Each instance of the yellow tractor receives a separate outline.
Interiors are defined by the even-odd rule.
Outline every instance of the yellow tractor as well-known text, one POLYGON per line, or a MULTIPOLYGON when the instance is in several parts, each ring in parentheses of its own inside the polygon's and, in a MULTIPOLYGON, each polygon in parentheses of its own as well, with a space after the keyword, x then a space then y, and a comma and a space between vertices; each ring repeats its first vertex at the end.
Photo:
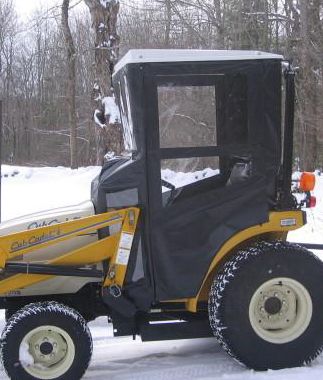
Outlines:
POLYGON ((86 323, 100 316, 107 316, 115 336, 138 335, 144 341, 205 337, 214 336, 228 353, 249 368, 261 370, 300 366, 313 360, 323 348, 323 289, 321 285, 323 263, 305 248, 286 242, 287 232, 304 226, 307 217, 301 206, 314 204, 310 192, 314 186, 314 175, 303 172, 296 189, 297 198, 291 190, 294 99, 294 70, 280 55, 254 51, 132 50, 115 67, 113 85, 120 112, 124 141, 124 155, 109 159, 91 185, 92 200, 79 205, 30 215, 0 224, 0 307, 6 310, 7 323, 1 337, 1 358, 8 376, 13 379, 80 379, 88 367, 92 352, 92 339, 86 323), (283 86, 285 95, 284 108, 282 100, 283 86))

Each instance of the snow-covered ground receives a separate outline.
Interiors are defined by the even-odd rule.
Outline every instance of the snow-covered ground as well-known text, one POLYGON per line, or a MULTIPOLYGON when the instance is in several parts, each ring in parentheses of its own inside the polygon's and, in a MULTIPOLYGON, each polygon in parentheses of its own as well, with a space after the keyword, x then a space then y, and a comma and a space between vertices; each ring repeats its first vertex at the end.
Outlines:
MULTIPOLYGON (((249 380, 268 380, 272 379, 289 380, 317 380, 323 378, 323 355, 308 367, 258 373, 246 369, 227 356, 221 349, 213 338, 203 339, 142 343, 138 338, 135 342, 130 338, 112 338, 112 329, 108 327, 106 318, 100 318, 90 324, 94 342, 94 351, 91 364, 84 379, 135 380, 186 380, 190 378, 201 379, 249 380)), ((60 167, 56 168, 27 168, 3 166, 2 171, 4 175, 2 179, 2 221, 29 213, 82 202, 90 198, 90 182, 98 173, 100 168, 96 167, 82 168, 78 170, 72 170, 60 167)), ((315 210, 308 212, 308 225, 289 235, 289 240, 301 242, 314 242, 323 243, 323 177, 317 177, 316 193, 318 204, 315 210)), ((4 327, 4 314, 0 312, 0 329, 4 327)), ((4 372, 0 370, 0 379, 6 379, 4 372)))

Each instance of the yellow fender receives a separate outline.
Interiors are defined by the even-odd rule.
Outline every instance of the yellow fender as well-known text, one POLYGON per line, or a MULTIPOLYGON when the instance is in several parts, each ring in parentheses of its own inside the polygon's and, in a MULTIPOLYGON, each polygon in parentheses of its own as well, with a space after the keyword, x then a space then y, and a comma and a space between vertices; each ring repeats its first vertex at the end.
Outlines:
POLYGON ((257 240, 264 239, 271 240, 286 239, 287 233, 289 231, 297 229, 306 224, 306 215, 304 211, 297 211, 270 212, 268 222, 248 228, 238 233, 228 240, 223 245, 214 257, 206 274, 199 290, 196 296, 191 298, 186 299, 186 310, 193 312, 198 312, 198 302, 207 301, 210 288, 214 278, 214 275, 227 259, 231 257, 231 255, 244 245, 250 244, 250 240, 257 240))

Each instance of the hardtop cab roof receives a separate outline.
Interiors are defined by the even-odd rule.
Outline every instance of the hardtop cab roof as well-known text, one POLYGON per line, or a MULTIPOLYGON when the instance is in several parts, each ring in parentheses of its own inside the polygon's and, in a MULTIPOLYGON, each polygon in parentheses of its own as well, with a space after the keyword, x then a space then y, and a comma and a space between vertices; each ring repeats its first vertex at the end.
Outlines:
POLYGON ((278 54, 269 53, 260 51, 238 50, 207 50, 185 49, 134 49, 128 51, 122 59, 116 64, 114 74, 115 74, 125 66, 128 64, 137 63, 185 62, 222 61, 258 60, 269 59, 283 60, 283 56, 278 54))

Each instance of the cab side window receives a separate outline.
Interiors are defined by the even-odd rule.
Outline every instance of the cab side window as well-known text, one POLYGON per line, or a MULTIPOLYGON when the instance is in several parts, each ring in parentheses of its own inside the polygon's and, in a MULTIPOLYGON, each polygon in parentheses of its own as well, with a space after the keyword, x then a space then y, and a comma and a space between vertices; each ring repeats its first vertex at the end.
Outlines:
POLYGON ((158 109, 160 156, 160 173, 163 208, 170 205, 177 199, 189 196, 196 191, 207 191, 208 187, 223 186, 227 183, 230 173, 232 158, 225 150, 228 145, 245 144, 248 137, 248 122, 246 114, 247 90, 245 77, 217 75, 189 75, 174 79, 165 77, 157 87, 158 109))

